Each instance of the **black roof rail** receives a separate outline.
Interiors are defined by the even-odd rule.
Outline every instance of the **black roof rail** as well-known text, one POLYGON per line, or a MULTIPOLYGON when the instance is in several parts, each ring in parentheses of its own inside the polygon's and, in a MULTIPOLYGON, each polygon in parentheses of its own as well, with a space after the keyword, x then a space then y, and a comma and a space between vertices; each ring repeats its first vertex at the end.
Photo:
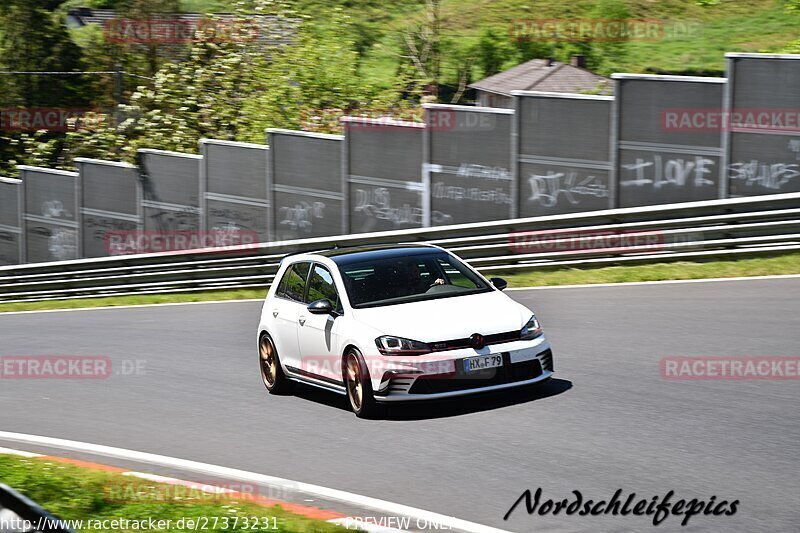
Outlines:
POLYGON ((322 249, 298 251, 289 253, 285 255, 281 258, 281 262, 286 259, 297 255, 306 254, 323 254, 327 252, 339 251, 344 253, 351 248, 354 252, 361 251, 369 251, 377 247, 423 247, 439 249, 437 245, 419 242, 401 242, 399 243, 390 243, 369 245, 363 244, 356 244, 340 246, 337 242, 331 247, 322 249))
POLYGON ((304 250, 292 252, 286 254, 281 258, 281 262, 287 258, 298 255, 305 254, 311 254, 323 252, 338 248, 339 247, 329 248, 314 250, 304 250))

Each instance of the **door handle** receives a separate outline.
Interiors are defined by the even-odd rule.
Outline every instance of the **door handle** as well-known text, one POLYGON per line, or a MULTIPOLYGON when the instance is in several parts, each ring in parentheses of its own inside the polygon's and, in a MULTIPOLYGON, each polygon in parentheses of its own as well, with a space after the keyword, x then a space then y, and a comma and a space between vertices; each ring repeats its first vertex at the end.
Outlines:
POLYGON ((279 313, 279 310, 277 308, 272 310, 273 317, 277 317, 279 313))
POLYGON ((306 317, 304 316, 300 316, 298 319, 299 322, 301 326, 303 326, 306 320, 306 317))

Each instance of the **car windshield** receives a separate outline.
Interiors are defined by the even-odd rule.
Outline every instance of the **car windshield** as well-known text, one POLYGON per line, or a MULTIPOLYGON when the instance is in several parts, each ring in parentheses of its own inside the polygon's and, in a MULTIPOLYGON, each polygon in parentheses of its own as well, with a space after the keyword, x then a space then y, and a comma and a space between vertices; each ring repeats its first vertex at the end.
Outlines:
POLYGON ((384 258, 361 262, 344 264, 339 266, 351 304, 355 308, 371 307, 404 303, 492 291, 490 286, 461 262, 445 252, 434 252, 429 254, 384 258))

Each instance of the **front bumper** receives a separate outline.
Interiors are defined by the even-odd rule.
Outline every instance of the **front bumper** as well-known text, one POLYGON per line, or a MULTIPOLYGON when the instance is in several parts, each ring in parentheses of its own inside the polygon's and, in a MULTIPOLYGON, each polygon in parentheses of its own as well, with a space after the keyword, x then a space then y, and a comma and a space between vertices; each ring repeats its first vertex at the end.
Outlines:
POLYGON ((410 357, 392 364, 395 368, 387 369, 378 380, 373 380, 376 401, 389 402, 440 399, 500 390, 533 384, 550 378, 554 371, 552 352, 544 336, 530 341, 517 341, 489 346, 481 350, 466 349, 435 353, 420 363, 410 357), (467 373, 459 370, 459 362, 466 357, 496 354, 503 356, 503 366, 467 373))

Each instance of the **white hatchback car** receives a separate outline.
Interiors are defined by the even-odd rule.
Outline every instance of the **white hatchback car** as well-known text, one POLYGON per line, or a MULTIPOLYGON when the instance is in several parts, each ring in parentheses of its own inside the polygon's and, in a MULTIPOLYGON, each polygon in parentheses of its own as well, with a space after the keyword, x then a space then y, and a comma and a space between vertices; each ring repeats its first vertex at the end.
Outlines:
POLYGON ((262 379, 270 393, 287 392, 294 382, 302 382, 346 395, 357 417, 377 417, 384 402, 435 399, 527 385, 549 379, 554 371, 551 349, 533 312, 501 292, 507 284, 497 277, 489 281, 450 252, 430 245, 396 245, 336 249, 322 252, 295 254, 284 258, 264 302, 258 329, 259 362, 262 379))

